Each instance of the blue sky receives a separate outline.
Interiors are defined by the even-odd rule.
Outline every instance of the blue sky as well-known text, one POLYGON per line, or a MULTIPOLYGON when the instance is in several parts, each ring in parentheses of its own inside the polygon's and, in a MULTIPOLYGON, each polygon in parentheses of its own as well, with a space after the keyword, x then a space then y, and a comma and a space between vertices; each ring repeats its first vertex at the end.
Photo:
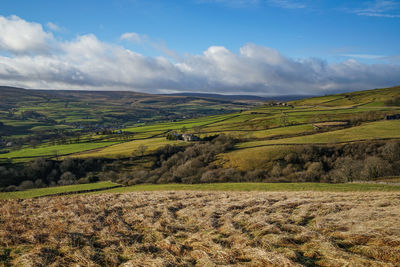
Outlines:
POLYGON ((400 37, 400 1, 385 0, 365 1, 226 0, 183 0, 179 1, 143 0, 86 1, 2 0, 0 11, 3 22, 0 28, 0 82, 32 88, 58 89, 63 88, 124 89, 149 92, 205 91, 211 92, 260 94, 295 93, 313 94, 333 91, 358 90, 400 84, 400 37), (18 32, 24 32, 25 36, 32 36, 35 46, 18 44, 31 40, 18 36, 18 32), (100 73, 108 68, 115 70, 107 79, 100 73), (79 48, 86 52, 84 62, 78 61, 79 48), (32 72, 26 70, 28 64, 38 71, 32 72), (245 79, 241 76, 245 71, 244 65, 249 72, 245 79), (312 73, 309 78, 301 78, 305 73, 312 73), (118 73, 125 65, 129 71, 118 73), (98 65, 103 59, 105 63, 102 69, 98 65), (34 25, 42 27, 34 29, 34 25))

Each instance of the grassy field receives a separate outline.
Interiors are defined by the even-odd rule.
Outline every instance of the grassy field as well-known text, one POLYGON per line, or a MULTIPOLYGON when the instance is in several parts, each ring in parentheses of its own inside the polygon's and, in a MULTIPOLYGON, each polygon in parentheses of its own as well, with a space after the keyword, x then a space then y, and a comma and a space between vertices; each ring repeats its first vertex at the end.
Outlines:
POLYGON ((245 148, 278 144, 301 144, 324 143, 328 143, 347 142, 359 140, 379 139, 392 138, 400 138, 400 121, 379 121, 377 122, 366 123, 362 125, 344 129, 321 133, 290 138, 282 138, 277 140, 273 140, 250 142, 243 143, 238 146, 240 148, 245 148))
POLYGON ((25 148, 4 154, 0 154, 0 158, 10 158, 8 159, 22 158, 29 161, 29 158, 38 157, 55 157, 55 155, 61 156, 80 152, 112 145, 117 142, 86 142, 84 143, 80 143, 60 145, 43 145, 36 148, 25 148))
MULTIPOLYGON (((29 90, 0 86, 1 97, 0 102, 0 120, 5 126, 0 128, 0 135, 9 138, 13 138, 45 134, 53 130, 71 131, 75 130, 79 131, 91 129, 108 128, 118 129, 122 127, 130 127, 139 123, 150 123, 201 117, 212 115, 232 113, 241 110, 246 110, 259 104, 257 101, 237 101, 192 97, 155 95, 130 92, 62 91, 63 90, 51 91, 29 90)), ((202 125, 206 123, 194 121, 189 126, 198 124, 202 125)))
MULTIPOLYGON (((239 143, 237 147, 242 151, 232 153, 241 154, 240 158, 245 158, 249 153, 245 149, 278 144, 302 144, 325 143, 345 142, 370 139, 372 140, 382 138, 400 138, 400 125, 399 121, 381 121, 365 123, 359 126, 338 130, 333 126, 328 132, 320 133, 310 124, 305 124, 274 128, 270 129, 261 129, 269 126, 263 124, 267 121, 271 121, 271 117, 263 117, 259 114, 237 114, 236 116, 216 124, 212 123, 201 128, 201 136, 204 136, 223 133, 247 140, 246 142, 239 143), (256 118, 249 119, 252 115, 256 118), (271 140, 262 140, 264 139, 273 139, 271 140), (235 119, 235 122, 230 121, 235 119)), ((133 151, 140 145, 144 145, 148 146, 150 151, 171 142, 163 141, 163 137, 155 137, 131 142, 113 146, 87 153, 81 153, 76 157, 99 156, 116 157, 119 153, 123 155, 127 155, 133 151)), ((144 134, 145 138, 153 134, 160 134, 160 130, 156 126, 152 126, 153 132, 140 132, 141 127, 137 127, 138 134, 144 134)), ((180 129, 180 126, 170 126, 175 123, 171 123, 162 125, 161 129, 180 129)), ((271 151, 271 149, 264 148, 256 152, 263 151, 271 151)), ((188 126, 188 130, 193 132, 189 126, 191 122, 183 125, 188 126)), ((324 117, 319 116, 319 121, 323 121, 324 117)), ((141 138, 137 134, 134 138, 141 138)), ((334 126, 335 120, 330 124, 334 126)), ((150 129, 147 125, 146 130, 150 129)), ((302 121, 307 121, 303 118, 302 121)))
MULTIPOLYGON (((122 187, 112 182, 53 187, 6 193, 0 193, 0 266, 250 266, 400 266, 400 229, 398 225, 400 214, 400 177, 388 177, 397 173, 388 172, 378 183, 254 183, 144 184, 122 187), (48 196, 70 192, 69 196, 48 196), (103 190, 90 192, 84 190, 103 190)), ((364 141, 363 145, 378 140, 400 138, 400 120, 393 121, 385 120, 386 115, 400 113, 400 106, 386 106, 386 100, 400 96, 400 87, 382 89, 310 98, 289 102, 289 106, 260 105, 220 100, 138 94, 130 92, 71 92, 65 91, 47 92, 4 89, 0 101, 0 135, 12 138, 35 137, 43 143, 34 148, 36 142, 26 141, 20 146, 2 147, 1 161, 26 161, 39 157, 62 159, 66 156, 82 158, 95 157, 118 159, 93 161, 100 168, 75 176, 79 178, 98 175, 102 179, 108 175, 120 183, 182 181, 195 173, 204 181, 202 175, 209 171, 215 178, 227 171, 231 181, 248 181, 252 170, 271 170, 275 160, 303 144, 318 144, 318 148, 335 148, 340 143, 364 141), (167 144, 190 145, 182 141, 169 141, 164 137, 168 131, 195 133, 202 137, 224 133, 238 137, 233 150, 214 150, 223 137, 175 155, 171 162, 161 161, 170 155, 161 155, 159 163, 148 155, 167 144), (245 171, 236 176, 227 170, 216 172, 213 165, 245 171), (205 155, 220 153, 205 163, 206 159, 203 154, 191 157, 195 149, 205 151, 205 155), (57 146, 49 133, 64 138, 68 144, 57 146), (107 127, 123 130, 118 134, 98 130, 107 127), (154 166, 162 162, 164 168, 161 175, 154 166), (75 131, 83 131, 78 141, 75 131), (141 158, 140 147, 146 147, 141 158)), ((381 164, 394 170, 399 158, 381 164)), ((307 167, 324 164, 316 161, 297 172, 305 172, 307 167)), ((65 170, 56 161, 56 172, 62 174, 65 170)), ((358 153, 363 156, 366 150, 361 145, 358 153)), ((282 171, 281 178, 290 177, 282 171)), ((294 164, 304 164, 298 161, 289 161, 294 164)), ((305 177, 310 181, 321 181, 305 177)))
POLYGON ((177 184, 149 185, 140 185, 124 187, 103 191, 100 193, 120 193, 144 191, 179 191, 183 190, 206 191, 262 191, 266 192, 281 191, 312 191, 319 192, 317 191, 330 192, 356 192, 379 191, 384 191, 388 192, 393 191, 395 192, 400 191, 400 185, 363 183, 341 184, 313 183, 213 183, 209 184, 177 184))
MULTIPOLYGON (((276 138, 268 140, 251 140, 237 144, 236 150, 223 154, 219 155, 219 162, 226 167, 232 167, 244 170, 258 169, 268 167, 272 160, 282 158, 282 156, 293 149, 294 145, 305 144, 331 144, 364 140, 368 140, 375 141, 384 138, 400 138, 400 121, 378 121, 363 124, 359 126, 337 130, 333 129, 331 131, 320 133, 310 130, 307 135, 285 138, 276 138)), ((286 128, 296 128, 296 125, 291 127, 283 127, 286 128)), ((280 128, 274 129, 277 134, 280 128)), ((252 136, 256 136, 256 131, 252 136)), ((290 131, 285 132, 290 134, 290 131)))
MULTIPOLYGON (((20 150, 10 149, 9 153, 0 154, 0 159, 13 159, 13 161, 27 161, 34 157, 53 157, 56 152, 59 156, 68 155, 75 157, 103 157, 114 158, 130 156, 142 145, 148 147, 147 154, 166 144, 178 144, 182 142, 173 142, 165 140, 165 134, 169 131, 182 132, 183 128, 188 132, 206 136, 224 133, 234 136, 242 140, 237 146, 238 150, 219 157, 229 160, 224 164, 244 168, 254 163, 246 164, 239 164, 239 160, 244 160, 254 153, 259 156, 271 155, 277 154, 272 150, 277 149, 274 145, 291 144, 325 144, 363 140, 372 140, 384 138, 400 138, 400 121, 384 121, 385 114, 391 114, 400 113, 400 107, 385 106, 384 101, 400 95, 400 87, 389 88, 311 98, 289 102, 294 107, 262 105, 249 110, 243 109, 235 113, 208 116, 195 118, 181 119, 165 122, 128 120, 123 124, 128 127, 122 130, 130 134, 125 138, 114 135, 96 135, 88 133, 80 137, 83 143, 51 146, 49 141, 44 140, 44 144, 34 148, 26 145, 20 150), (335 122, 349 122, 358 120, 361 125, 343 129, 335 128, 335 122), (316 130, 313 124, 331 126, 325 128, 323 133, 316 130)), ((45 103, 41 103, 42 99, 39 95, 34 98, 32 103, 41 102, 37 107, 26 106, 19 111, 46 109, 57 106, 53 119, 60 121, 65 119, 90 120, 97 117, 85 112, 94 104, 88 100, 92 97, 87 91, 79 98, 90 102, 74 101, 65 101, 64 97, 69 94, 78 97, 75 93, 59 92, 57 97, 45 103), (66 116, 63 108, 68 110, 68 116, 66 116)), ((26 133, 27 127, 31 127, 29 131, 49 130, 52 126, 32 119, 24 120, 11 120, 4 111, 5 124, 15 128, 22 129, 21 134, 26 133)), ((101 114, 109 116, 126 116, 123 106, 128 104, 119 98, 113 100, 102 107, 101 114), (109 106, 113 102, 117 107, 109 106)), ((172 99, 151 97, 146 95, 142 102, 136 102, 131 98, 133 105, 146 105, 155 102, 161 107, 171 104, 172 99)), ((179 104, 189 109, 195 109, 196 105, 211 105, 211 100, 187 99, 179 104)), ((110 96, 99 94, 94 97, 103 103, 110 96)), ((68 125, 60 124, 53 127, 60 129, 70 129, 68 125)), ((154 119, 163 115, 152 112, 154 119)), ((277 150, 287 150, 291 147, 284 147, 277 150)), ((218 101, 212 104, 213 108, 217 106, 218 101)))
MULTIPOLYGON (((281 192, 279 191, 289 192, 294 191, 298 192, 302 191, 325 192, 396 192, 400 191, 400 185, 368 183, 331 184, 324 183, 213 183, 209 184, 160 184, 162 185, 149 184, 121 187, 86 193, 83 194, 123 193, 153 191, 239 191, 281 192)), ((39 197, 62 193, 72 193, 87 190, 94 190, 118 186, 119 184, 107 181, 97 183, 50 187, 46 188, 34 189, 22 191, 0 193, 0 199, 23 199, 39 197)), ((399 182, 399 178, 391 178, 386 182, 399 182)))
POLYGON ((137 140, 123 143, 114 145, 101 149, 93 151, 87 152, 83 152, 77 155, 72 156, 77 157, 83 158, 88 157, 95 157, 116 158, 117 156, 128 157, 134 155, 139 156, 141 154, 138 149, 141 146, 146 146, 147 148, 144 155, 154 152, 158 148, 162 147, 168 144, 171 145, 187 145, 187 143, 180 141, 172 141, 168 140, 164 137, 162 138, 154 138, 141 140, 137 140))
POLYGON ((21 199, 39 197, 56 194, 63 193, 74 192, 86 190, 92 190, 113 187, 119 185, 112 182, 106 182, 102 182, 87 184, 80 184, 76 185, 62 186, 43 188, 27 190, 23 191, 11 192, 0 193, 0 199, 21 199))
MULTIPOLYGON (((271 167, 272 161, 279 159, 295 148, 294 144, 315 144, 320 143, 329 145, 333 145, 337 142, 347 142, 353 140, 359 140, 353 136, 339 135, 335 135, 331 132, 328 132, 320 138, 321 136, 308 135, 294 138, 259 141, 245 142, 238 145, 239 149, 219 155, 219 159, 218 162, 226 167, 233 167, 242 170, 250 170, 271 167), (344 137, 340 141, 340 137, 344 137)), ((375 141, 380 138, 365 138, 368 140, 375 141)), ((392 135, 393 131, 388 138, 396 137, 397 134, 392 135)))
POLYGON ((400 88, 399 86, 395 87, 381 89, 367 90, 360 92, 345 93, 341 94, 310 98, 291 102, 296 105, 302 105, 306 106, 310 105, 329 106, 352 106, 366 104, 373 102, 383 105, 383 102, 396 96, 398 96, 400 88))
POLYGON ((227 168, 236 168, 240 170, 251 170, 258 169, 261 167, 265 168, 270 167, 268 164, 272 164, 271 162, 276 159, 278 159, 293 149, 293 146, 261 146, 259 147, 249 148, 237 150, 222 154, 220 154, 218 158, 217 163, 222 165, 227 168))
POLYGON ((7 266, 221 266, 397 266, 400 261, 400 236, 398 224, 400 201, 397 192, 361 192, 353 193, 334 192, 230 192, 158 191, 154 192, 134 192, 123 194, 103 194, 18 200, 0 200, 1 229, 0 234, 0 265, 7 266))
POLYGON ((176 122, 158 123, 153 125, 150 125, 135 127, 126 128, 125 131, 133 132, 137 133, 146 132, 156 132, 174 130, 181 130, 184 126, 188 129, 196 126, 203 127, 207 125, 214 124, 223 121, 227 120, 232 117, 236 117, 236 114, 229 114, 227 115, 209 116, 196 119, 192 119, 184 120, 176 122))

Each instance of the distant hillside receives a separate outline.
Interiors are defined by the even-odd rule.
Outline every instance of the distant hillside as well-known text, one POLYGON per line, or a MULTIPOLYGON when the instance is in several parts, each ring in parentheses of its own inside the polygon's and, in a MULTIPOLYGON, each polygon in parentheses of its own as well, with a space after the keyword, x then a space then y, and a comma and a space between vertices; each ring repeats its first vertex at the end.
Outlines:
POLYGON ((384 102, 392 99, 395 97, 399 97, 400 93, 400 86, 395 86, 395 87, 367 90, 347 93, 343 93, 331 95, 310 98, 294 101, 292 103, 293 105, 302 106, 325 106, 329 107, 342 106, 358 106, 362 105, 369 106, 385 106, 384 102))
POLYGON ((373 179, 400 175, 400 119, 391 119, 391 115, 400 114, 400 106, 397 100, 400 96, 400 87, 388 88, 325 96, 293 101, 289 105, 268 103, 256 106, 257 101, 231 100, 204 97, 152 95, 130 92, 44 91, 3 88, 0 101, 11 109, 0 108, 0 164, 25 164, 24 170, 5 172, 0 180, 0 191, 12 186, 26 189, 24 174, 32 172, 29 161, 33 159, 74 160, 74 166, 80 166, 87 161, 85 170, 79 167, 69 171, 75 176, 64 175, 63 165, 56 165, 50 174, 29 177, 31 188, 36 180, 46 178, 41 182, 51 186, 53 180, 60 184, 89 181, 89 173, 93 181, 110 177, 119 183, 131 184, 140 183, 202 183, 239 181, 290 182, 343 182, 373 179), (204 142, 187 142, 178 138, 184 134, 191 134, 204 142))
POLYGON ((0 86, 0 93, 2 97, 0 103, 12 105, 21 101, 28 101, 41 99, 47 101, 53 98, 64 101, 71 101, 106 102, 112 101, 113 104, 122 105, 135 103, 146 104, 154 104, 154 103, 167 105, 174 104, 188 103, 192 101, 205 100, 211 103, 225 103, 237 100, 251 100, 264 101, 268 99, 266 98, 255 96, 249 96, 233 95, 233 96, 213 94, 190 93, 174 94, 151 94, 128 91, 100 91, 78 90, 43 90, 16 88, 17 87, 0 86))
POLYGON ((19 135, 27 136, 36 132, 60 129, 66 130, 96 128, 103 127, 119 128, 141 123, 182 120, 202 116, 223 114, 250 109, 261 103, 252 101, 237 101, 225 99, 206 98, 191 96, 175 96, 157 95, 127 91, 95 91, 73 90, 37 90, 0 86, 0 122, 5 126, 0 128, 0 135, 8 136, 19 135))
POLYGON ((227 95, 217 94, 195 93, 176 93, 174 94, 164 94, 167 96, 189 96, 193 97, 210 98, 219 99, 232 100, 236 100, 236 101, 240 100, 261 101, 275 100, 284 101, 288 101, 302 99, 310 97, 313 97, 313 95, 309 96, 305 95, 293 95, 271 96, 265 97, 253 95, 227 95))

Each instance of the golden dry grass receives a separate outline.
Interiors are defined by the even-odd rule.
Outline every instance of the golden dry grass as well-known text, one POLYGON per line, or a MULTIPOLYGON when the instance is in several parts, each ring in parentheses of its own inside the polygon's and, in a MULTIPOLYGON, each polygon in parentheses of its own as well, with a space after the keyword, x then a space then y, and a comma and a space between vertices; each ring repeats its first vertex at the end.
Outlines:
POLYGON ((166 145, 186 145, 188 144, 182 141, 172 141, 168 140, 164 137, 162 138, 152 138, 140 140, 136 140, 122 143, 110 146, 103 149, 102 148, 91 151, 83 152, 72 155, 69 157, 77 157, 81 158, 94 157, 115 158, 119 156, 126 157, 132 156, 133 154, 140 155, 138 148, 141 146, 146 146, 145 155, 153 152, 157 149, 166 145))
POLYGON ((398 223, 400 216, 400 193, 263 192, 223 192, 165 191, 161 192, 142 192, 19 200, 0 200, 0 264, 14 266, 242 266, 397 266, 400 261, 400 227, 398 223))

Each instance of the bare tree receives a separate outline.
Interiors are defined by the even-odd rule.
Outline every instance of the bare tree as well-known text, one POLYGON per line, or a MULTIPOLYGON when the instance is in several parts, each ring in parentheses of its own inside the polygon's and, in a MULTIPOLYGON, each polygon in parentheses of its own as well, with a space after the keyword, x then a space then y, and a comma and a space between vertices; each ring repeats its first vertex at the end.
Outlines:
POLYGON ((288 124, 288 115, 286 113, 282 112, 280 120, 283 126, 286 127, 288 124))
POLYGON ((201 129, 203 129, 199 126, 194 126, 193 129, 193 130, 198 136, 201 132, 201 129))

